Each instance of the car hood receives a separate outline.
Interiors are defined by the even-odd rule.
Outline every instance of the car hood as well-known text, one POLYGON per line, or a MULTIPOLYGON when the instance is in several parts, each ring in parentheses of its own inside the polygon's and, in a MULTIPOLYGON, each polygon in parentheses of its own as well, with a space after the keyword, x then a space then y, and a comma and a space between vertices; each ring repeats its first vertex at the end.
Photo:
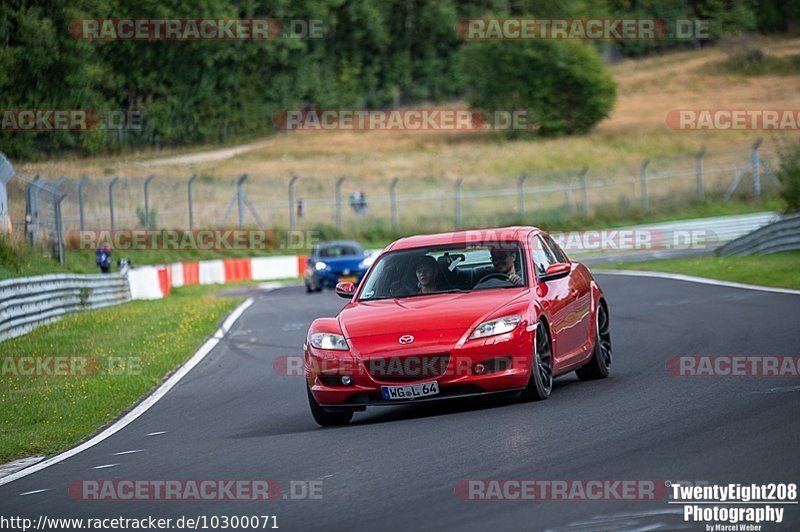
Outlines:
POLYGON ((338 317, 341 327, 347 338, 357 338, 399 333, 406 334, 424 331, 438 331, 452 329, 463 331, 501 307, 528 294, 528 290, 509 288, 462 293, 440 294, 350 303, 341 311, 338 317))
POLYGON ((348 268, 354 270, 359 268, 360 263, 364 260, 365 256, 359 255, 355 256, 351 255, 352 256, 344 256, 332 258, 318 258, 313 260, 318 262, 319 261, 323 262, 330 267, 335 269, 348 268))

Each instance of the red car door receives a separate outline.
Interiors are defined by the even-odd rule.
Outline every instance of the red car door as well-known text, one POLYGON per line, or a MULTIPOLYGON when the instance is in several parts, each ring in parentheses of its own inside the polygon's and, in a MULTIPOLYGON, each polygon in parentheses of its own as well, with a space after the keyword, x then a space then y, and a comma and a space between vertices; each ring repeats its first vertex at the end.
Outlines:
POLYGON ((592 318, 592 308, 591 279, 588 270, 579 263, 570 261, 566 254, 550 236, 543 233, 542 237, 545 243, 553 253, 556 260, 560 263, 571 263, 571 272, 569 276, 569 287, 572 311, 572 319, 579 321, 575 328, 577 349, 576 356, 584 353, 592 344, 593 333, 592 318))
POLYGON ((551 333, 554 362, 556 366, 563 366, 570 358, 579 354, 580 337, 574 312, 576 295, 572 286, 572 274, 565 277, 544 282, 539 281, 540 277, 545 274, 547 267, 558 262, 554 254, 538 235, 532 235, 529 242, 532 260, 536 278, 536 293, 540 299, 545 314, 548 319, 551 333))

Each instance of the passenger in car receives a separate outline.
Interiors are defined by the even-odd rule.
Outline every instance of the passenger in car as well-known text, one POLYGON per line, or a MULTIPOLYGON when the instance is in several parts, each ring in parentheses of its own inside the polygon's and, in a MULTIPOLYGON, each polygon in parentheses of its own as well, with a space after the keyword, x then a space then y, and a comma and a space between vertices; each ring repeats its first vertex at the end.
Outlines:
POLYGON ((438 291, 437 282, 438 266, 436 260, 430 256, 424 255, 414 260, 414 267, 419 289, 418 294, 428 294, 438 291))

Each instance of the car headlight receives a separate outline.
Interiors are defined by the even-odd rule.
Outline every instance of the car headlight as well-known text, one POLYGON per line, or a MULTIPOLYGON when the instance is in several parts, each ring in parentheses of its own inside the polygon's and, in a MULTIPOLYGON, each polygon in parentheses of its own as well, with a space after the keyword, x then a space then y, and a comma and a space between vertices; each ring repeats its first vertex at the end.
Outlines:
POLYGON ((507 333, 513 331, 519 324, 522 320, 521 316, 517 315, 514 315, 491 320, 484 322, 477 326, 468 339, 476 339, 507 333))
POLYGON ((319 349, 336 350, 349 350, 349 347, 344 337, 341 335, 330 333, 313 333, 310 338, 310 342, 312 346, 319 349))
POLYGON ((359 267, 363 269, 364 268, 369 268, 374 262, 376 258, 376 255, 371 255, 366 257, 360 262, 359 267))
POLYGON ((315 269, 318 271, 324 270, 327 266, 327 265, 325 262, 319 261, 315 263, 315 269))

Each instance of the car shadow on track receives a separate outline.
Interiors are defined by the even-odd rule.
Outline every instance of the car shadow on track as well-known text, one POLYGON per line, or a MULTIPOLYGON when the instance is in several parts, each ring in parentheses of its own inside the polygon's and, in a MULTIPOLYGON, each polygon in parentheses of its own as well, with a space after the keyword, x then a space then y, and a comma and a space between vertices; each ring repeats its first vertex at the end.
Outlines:
MULTIPOLYGON (((507 407, 520 404, 523 400, 516 394, 498 394, 481 397, 475 397, 460 399, 456 398, 439 402, 427 403, 416 405, 399 405, 395 407, 375 407, 367 411, 369 416, 350 422, 354 426, 424 418, 436 416, 459 414, 507 407)), ((578 379, 570 378, 553 380, 553 393, 579 383, 578 379)))
MULTIPOLYGON (((521 404, 520 399, 507 394, 447 400, 439 402, 369 408, 366 412, 357 413, 354 421, 347 425, 336 427, 320 427, 315 424, 307 410, 303 410, 302 414, 288 413, 272 416, 268 419, 263 419, 240 432, 229 435, 230 439, 257 438, 306 433, 322 430, 344 430, 371 425, 441 416, 454 415, 508 407, 521 404)), ((553 384, 553 394, 562 393, 582 383, 574 377, 564 376, 555 380, 553 384)))

